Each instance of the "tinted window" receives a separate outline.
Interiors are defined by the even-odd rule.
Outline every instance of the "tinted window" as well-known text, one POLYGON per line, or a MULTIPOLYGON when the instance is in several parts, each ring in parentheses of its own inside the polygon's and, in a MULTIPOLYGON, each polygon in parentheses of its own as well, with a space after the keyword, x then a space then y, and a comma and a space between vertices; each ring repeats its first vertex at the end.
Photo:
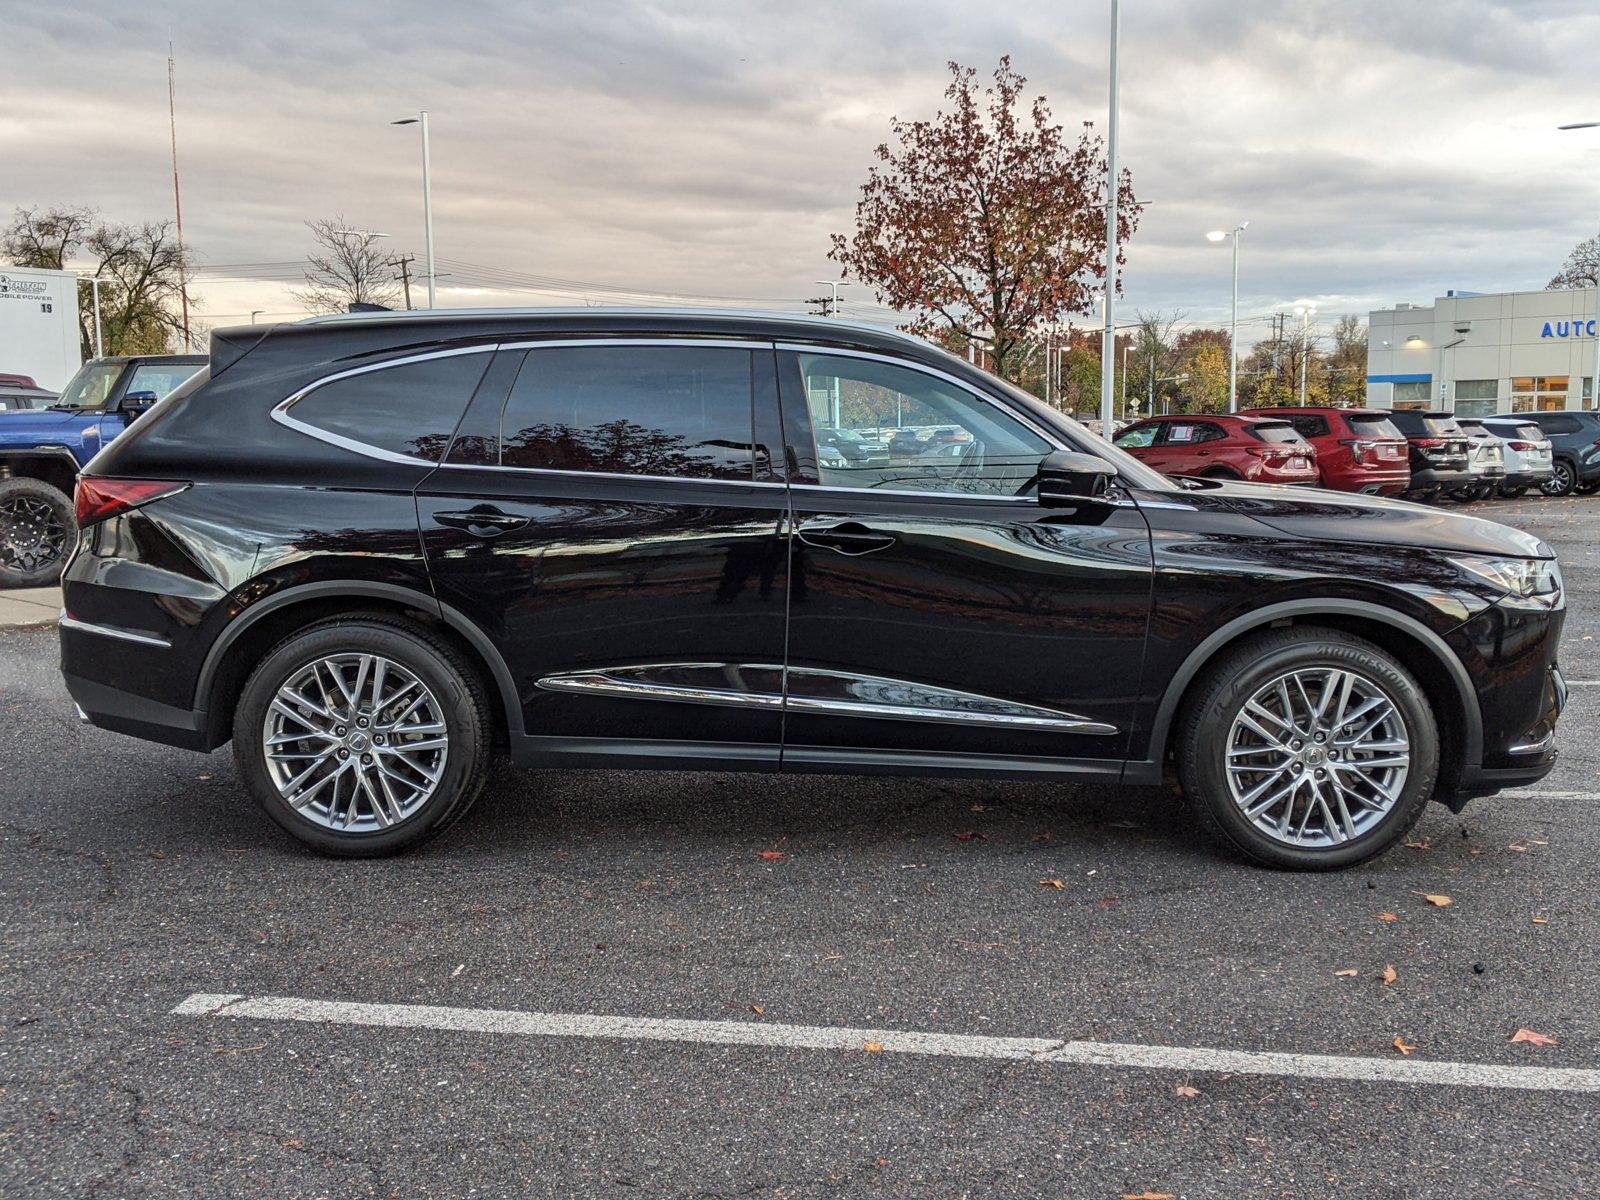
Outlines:
POLYGON ((1260 441, 1271 443, 1299 443, 1304 440, 1293 425, 1287 422, 1278 423, 1274 422, 1251 425, 1248 430, 1260 441))
POLYGON ((1349 414, 1347 419, 1353 431, 1359 436, 1373 438, 1394 438, 1402 436, 1400 429, 1386 416, 1375 414, 1349 414))
POLYGON ((1425 432, 1422 417, 1418 412, 1403 410, 1395 410, 1390 416, 1391 423, 1405 436, 1420 436, 1425 432))
POLYGON ((529 352, 510 395, 502 418, 501 461, 506 466, 678 477, 750 479, 754 477, 751 352, 725 347, 623 345, 535 349, 529 352))
POLYGON ((188 363, 177 364, 169 363, 145 363, 136 367, 126 389, 126 393, 145 392, 154 392, 157 400, 162 399, 201 369, 206 364, 188 363))
POLYGON ((1537 423, 1549 434, 1566 434, 1578 432, 1581 427, 1580 422, 1574 417, 1562 415, 1542 416, 1537 423))
POLYGON ((1446 416, 1424 416, 1423 425, 1427 433, 1436 436, 1455 434, 1460 434, 1462 430, 1454 418, 1446 416))
POLYGON ((1000 407, 942 378, 876 359, 801 353, 796 356, 813 427, 870 431, 873 441, 882 441, 878 433, 909 429, 926 433, 926 442, 909 453, 844 454, 844 462, 819 458, 819 481, 826 486, 1013 496, 1029 491, 1041 460, 1054 447, 1000 407))
POLYGON ((333 380, 291 405, 287 415, 305 424, 386 451, 433 461, 440 460, 462 413, 492 356, 488 353, 470 353, 431 358, 377 369, 333 380))

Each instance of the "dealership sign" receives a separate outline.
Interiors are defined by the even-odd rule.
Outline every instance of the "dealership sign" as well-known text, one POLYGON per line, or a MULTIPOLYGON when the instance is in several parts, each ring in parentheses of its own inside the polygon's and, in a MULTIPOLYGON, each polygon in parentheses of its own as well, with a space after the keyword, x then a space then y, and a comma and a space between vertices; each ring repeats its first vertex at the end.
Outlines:
POLYGON ((1561 338, 1596 335, 1597 323, 1593 318, 1587 321, 1578 320, 1551 322, 1544 322, 1540 336, 1542 338, 1561 338))

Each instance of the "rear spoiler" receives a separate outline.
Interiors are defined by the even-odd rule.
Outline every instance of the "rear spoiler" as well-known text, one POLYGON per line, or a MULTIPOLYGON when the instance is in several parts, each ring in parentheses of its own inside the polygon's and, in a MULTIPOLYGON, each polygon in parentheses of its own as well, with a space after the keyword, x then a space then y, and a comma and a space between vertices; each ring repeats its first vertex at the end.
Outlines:
POLYGON ((256 326, 235 326, 211 331, 209 353, 210 357, 209 376, 213 380, 255 347, 271 332, 272 325, 256 326))

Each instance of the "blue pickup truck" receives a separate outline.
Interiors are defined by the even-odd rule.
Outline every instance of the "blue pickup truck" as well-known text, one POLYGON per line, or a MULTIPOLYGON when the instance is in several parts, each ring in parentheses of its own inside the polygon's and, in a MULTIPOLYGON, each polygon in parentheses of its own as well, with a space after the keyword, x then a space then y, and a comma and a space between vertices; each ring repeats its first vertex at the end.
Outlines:
POLYGON ((38 587, 55 583, 72 551, 76 534, 73 493, 77 473, 96 453, 141 414, 206 365, 205 355, 110 356, 88 361, 47 408, 0 412, 0 587, 38 587))

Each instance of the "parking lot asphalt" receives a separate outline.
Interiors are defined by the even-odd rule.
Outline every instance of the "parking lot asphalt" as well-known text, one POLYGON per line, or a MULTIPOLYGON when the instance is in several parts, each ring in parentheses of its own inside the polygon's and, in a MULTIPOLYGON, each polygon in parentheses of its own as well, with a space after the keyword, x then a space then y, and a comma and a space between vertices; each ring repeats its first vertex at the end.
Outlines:
POLYGON ((974 1196, 1581 1196, 1600 1191, 1600 1095, 1574 1086, 1490 1086, 1192 1068, 1180 1055, 1156 1065, 986 1055, 987 1039, 1020 1038, 1517 1068, 1600 1069, 1600 520, 1598 498, 1473 505, 1470 510, 1543 535, 1564 556, 1570 608, 1562 662, 1574 685, 1557 772, 1530 793, 1475 802, 1459 817, 1435 804, 1403 849, 1344 874, 1305 876, 1265 872, 1217 855, 1163 791, 941 781, 729 775, 498 772, 477 809, 441 841, 402 859, 347 864, 308 856, 281 836, 241 793, 227 751, 198 756, 79 726, 56 673, 52 632, 0 632, 0 892, 5 916, 0 1007, 0 1196, 974 1196), (208 1002, 174 1014, 194 994, 384 1005, 384 1021, 274 1019, 208 1002), (434 1007, 640 1019, 638 1028, 492 1017, 429 1015, 434 1007), (657 1040, 672 1020, 710 1022, 691 1039, 657 1040), (915 1053, 878 1035, 948 1034, 915 1053), (874 1032, 840 1042, 765 1026, 874 1032), (1511 1041, 1521 1028, 1555 1039, 1553 1046, 1511 1041))

